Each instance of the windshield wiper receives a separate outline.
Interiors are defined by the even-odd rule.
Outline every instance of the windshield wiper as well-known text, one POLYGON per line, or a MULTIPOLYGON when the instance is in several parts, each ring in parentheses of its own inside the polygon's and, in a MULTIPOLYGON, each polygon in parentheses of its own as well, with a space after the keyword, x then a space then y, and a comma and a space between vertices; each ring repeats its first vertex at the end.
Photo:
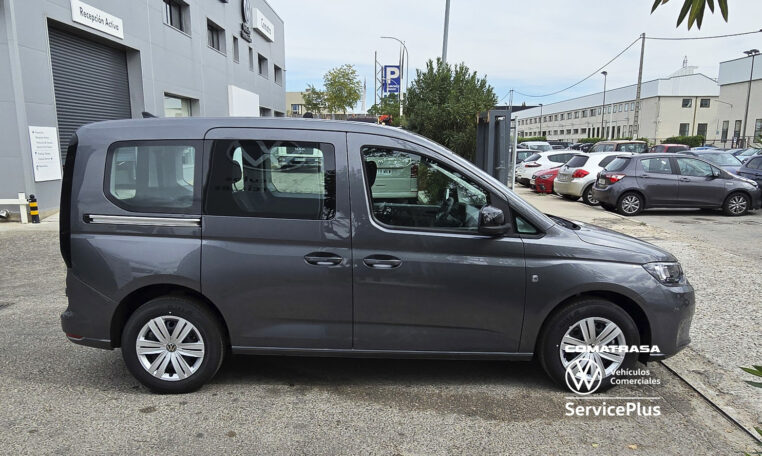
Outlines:
POLYGON ((550 214, 544 214, 562 226, 569 229, 576 230, 580 230, 581 228, 580 226, 574 223, 569 220, 550 214))

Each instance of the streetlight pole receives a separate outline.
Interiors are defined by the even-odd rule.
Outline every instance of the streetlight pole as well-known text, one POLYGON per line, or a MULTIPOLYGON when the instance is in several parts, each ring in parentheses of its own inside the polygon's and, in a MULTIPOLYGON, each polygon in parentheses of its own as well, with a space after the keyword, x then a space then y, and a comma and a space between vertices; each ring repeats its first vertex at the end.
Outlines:
POLYGON ((444 24, 443 44, 442 57, 442 62, 446 64, 447 58, 447 50, 448 38, 449 24, 450 4, 450 0, 446 0, 446 4, 444 24))
POLYGON ((541 103, 539 104, 540 110, 540 127, 539 136, 543 136, 542 126, 543 122, 543 116, 542 118, 543 112, 543 104, 541 103))
POLYGON ((601 137, 607 136, 605 134, 604 122, 605 114, 605 101, 606 95, 607 75, 607 71, 602 71, 601 74, 604 75, 604 84, 603 97, 601 117, 601 137))
POLYGON ((751 56, 751 66, 748 89, 747 95, 745 115, 743 125, 741 130, 743 137, 743 147, 747 147, 746 138, 745 140, 748 127, 748 119, 749 107, 754 66, 755 56, 759 54, 759 50, 755 49, 749 50, 744 52, 747 56, 751 56))
MULTIPOLYGON (((400 43, 403 49, 402 68, 401 66, 400 71, 401 75, 407 68, 409 64, 409 56, 408 51, 405 45, 405 42, 395 37, 389 36, 381 36, 382 39, 390 39, 395 40, 400 43)), ((404 91, 400 87, 400 94, 399 98, 400 104, 400 118, 403 114, 403 104, 404 96, 407 90, 408 80, 407 73, 404 77, 405 81, 405 87, 404 91)))

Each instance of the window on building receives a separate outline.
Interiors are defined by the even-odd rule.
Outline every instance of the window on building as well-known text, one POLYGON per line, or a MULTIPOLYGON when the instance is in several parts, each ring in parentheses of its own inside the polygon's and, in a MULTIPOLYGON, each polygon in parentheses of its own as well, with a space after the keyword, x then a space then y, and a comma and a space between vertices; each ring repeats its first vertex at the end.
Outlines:
POLYGON ((559 119, 559 117, 557 113, 555 116, 554 114, 554 121, 558 121, 559 119))
POLYGON ((260 54, 258 54, 258 66, 259 74, 267 79, 268 75, 268 59, 266 58, 260 54))
POLYGON ((601 108, 597 108, 597 115, 601 115, 602 111, 602 109, 601 108))
POLYGON ((187 21, 188 7, 184 2, 177 0, 163 0, 164 6, 164 23, 178 30, 185 32, 188 28, 186 25, 187 21))
POLYGON ((302 106, 304 105, 298 104, 292 104, 291 107, 292 114, 301 114, 302 112, 302 106))
POLYGON ((616 137, 617 139, 621 137, 621 126, 617 126, 616 129, 616 137))
POLYGON ((635 102, 632 102, 630 106, 630 110, 633 111, 635 111, 636 106, 635 102))
POLYGON ((624 111, 627 112, 629 111, 629 105, 627 102, 624 106, 624 111))
POLYGON ((762 119, 756 119, 755 123, 754 136, 753 140, 755 143, 757 139, 761 137, 759 136, 762 135, 762 119))
POLYGON ((588 116, 588 112, 587 110, 583 110, 582 112, 582 116, 583 118, 587 118, 588 116))
POLYGON ((740 138, 741 134, 742 121, 740 120, 736 120, 734 126, 734 138, 740 138))
POLYGON ((679 136, 688 136, 689 134, 689 127, 690 127, 689 123, 680 123, 679 126, 679 136))
POLYGON ((224 53, 224 30, 219 26, 210 20, 207 20, 207 28, 208 46, 216 50, 224 53))
POLYGON ((692 106, 692 99, 690 98, 683 98, 682 101, 682 107, 685 108, 691 108, 692 106))
POLYGON ((566 134, 571 134, 572 132, 572 130, 570 129, 566 129, 566 134))
POLYGON ((722 124, 721 139, 722 142, 726 142, 728 138, 729 126, 729 121, 725 120, 722 124))
POLYGON ((273 72, 274 82, 277 84, 282 85, 283 72, 282 70, 279 66, 275 65, 273 67, 273 72))
POLYGON ((619 112, 623 112, 623 106, 621 103, 619 106, 619 112))
POLYGON ((188 212, 194 204, 194 193, 199 192, 195 186, 197 149, 192 142, 161 141, 142 141, 133 143, 122 143, 110 150, 107 159, 106 181, 107 195, 115 204, 129 211, 142 212, 160 212, 179 213, 188 212))
POLYGON ((579 118, 579 111, 575 111, 574 113, 574 117, 575 119, 579 118))
POLYGON ((701 99, 700 100, 700 108, 709 108, 710 106, 710 99, 708 98, 703 98, 701 99))
POLYGON ((579 129, 573 129, 573 134, 579 134, 579 129))
POLYGON ((272 116, 272 112, 270 108, 262 107, 260 107, 260 116, 263 117, 268 117, 272 116))
POLYGON ((334 145, 323 143, 270 140, 226 140, 214 140, 211 156, 211 167, 204 205, 205 211, 210 215, 312 220, 328 220, 334 218, 336 197, 335 176, 335 154, 334 145), (312 166, 301 168, 297 179, 291 169, 295 162, 308 163, 312 166))
POLYGON ((581 130, 580 128, 580 133, 582 134, 586 134, 587 132, 587 128, 582 128, 581 130))
POLYGON ((238 64, 240 58, 239 53, 239 40, 238 38, 234 36, 233 39, 233 61, 238 64))
POLYGON ((254 65, 253 48, 249 47, 248 48, 249 70, 252 71, 254 71, 254 65))
POLYGON ((697 126, 697 135, 703 136, 705 138, 707 137, 708 125, 707 123, 698 123, 697 126))
POLYGON ((192 101, 191 99, 164 93, 164 113, 165 117, 188 117, 192 116, 192 101))

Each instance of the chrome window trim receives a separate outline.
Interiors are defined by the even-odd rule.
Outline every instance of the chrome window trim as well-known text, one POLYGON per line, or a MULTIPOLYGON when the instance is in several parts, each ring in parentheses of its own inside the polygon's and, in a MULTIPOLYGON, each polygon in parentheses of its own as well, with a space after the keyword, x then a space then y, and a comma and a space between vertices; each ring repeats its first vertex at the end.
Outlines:
POLYGON ((161 226, 196 227, 201 225, 201 218, 185 218, 163 217, 130 216, 118 215, 100 215, 90 214, 85 216, 86 223, 99 224, 134 225, 151 226, 161 226))

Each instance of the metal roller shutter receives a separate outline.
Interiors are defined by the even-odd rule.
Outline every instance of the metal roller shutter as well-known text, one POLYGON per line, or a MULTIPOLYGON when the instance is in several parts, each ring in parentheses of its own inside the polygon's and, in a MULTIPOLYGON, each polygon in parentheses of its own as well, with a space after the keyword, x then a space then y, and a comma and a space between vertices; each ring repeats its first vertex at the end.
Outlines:
POLYGON ((50 27, 49 32, 50 49, 59 132, 60 149, 64 160, 66 149, 72 134, 82 125, 98 121, 127 118, 131 118, 126 58, 124 51, 114 48, 50 27))

